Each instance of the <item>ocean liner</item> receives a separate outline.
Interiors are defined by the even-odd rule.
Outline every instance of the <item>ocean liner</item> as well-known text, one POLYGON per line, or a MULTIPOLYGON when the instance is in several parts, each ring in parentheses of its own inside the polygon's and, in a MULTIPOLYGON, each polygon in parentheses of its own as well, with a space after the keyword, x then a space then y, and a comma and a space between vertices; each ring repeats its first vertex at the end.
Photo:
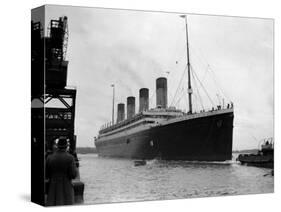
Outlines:
POLYGON ((114 94, 113 97, 113 105, 112 122, 102 127, 98 135, 95 139, 95 143, 99 156, 108 157, 115 157, 141 159, 152 159, 156 158, 166 160, 212 161, 223 161, 232 159, 232 150, 233 128, 234 110, 232 102, 226 105, 218 105, 215 109, 214 107, 210 110, 202 110, 199 112, 194 112, 192 108, 191 68, 189 56, 188 31, 186 16, 181 14, 181 18, 185 18, 186 29, 187 57, 188 85, 188 96, 189 104, 188 113, 172 107, 168 107, 167 98, 167 80, 164 76, 156 79, 156 107, 149 109, 149 91, 146 87, 139 90, 139 113, 135 114, 135 97, 131 96, 127 98, 127 117, 125 120, 125 104, 120 102, 117 106, 117 121, 114 123, 114 94))

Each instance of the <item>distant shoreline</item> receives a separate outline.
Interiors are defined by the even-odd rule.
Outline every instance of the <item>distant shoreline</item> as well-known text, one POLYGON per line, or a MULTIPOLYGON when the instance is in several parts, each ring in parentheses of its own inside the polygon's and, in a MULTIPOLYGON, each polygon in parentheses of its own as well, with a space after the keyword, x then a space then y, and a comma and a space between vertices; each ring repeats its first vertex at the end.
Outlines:
POLYGON ((234 153, 243 153, 254 154, 258 153, 259 150, 257 149, 247 149, 245 150, 235 150, 231 152, 234 153))
MULTIPOLYGON (((77 147, 76 150, 77 154, 96 154, 97 152, 96 148, 94 147, 77 147)), ((258 149, 248 149, 244 150, 235 150, 231 152, 233 153, 243 153, 254 154, 258 152, 258 149)))
POLYGON ((93 154, 97 153, 97 152, 96 148, 92 147, 77 147, 76 150, 77 154, 93 154))

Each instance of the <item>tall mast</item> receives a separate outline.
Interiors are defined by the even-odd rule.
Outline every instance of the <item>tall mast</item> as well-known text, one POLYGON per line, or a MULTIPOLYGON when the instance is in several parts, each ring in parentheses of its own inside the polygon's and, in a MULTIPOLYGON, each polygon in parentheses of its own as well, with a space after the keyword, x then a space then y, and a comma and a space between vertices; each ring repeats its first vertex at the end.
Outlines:
POLYGON ((187 19, 186 15, 181 15, 179 16, 185 19, 186 29, 186 37, 187 53, 187 59, 188 75, 188 89, 189 105, 189 111, 188 113, 192 114, 192 89, 191 85, 190 68, 190 62, 189 49, 188 34, 187 19))

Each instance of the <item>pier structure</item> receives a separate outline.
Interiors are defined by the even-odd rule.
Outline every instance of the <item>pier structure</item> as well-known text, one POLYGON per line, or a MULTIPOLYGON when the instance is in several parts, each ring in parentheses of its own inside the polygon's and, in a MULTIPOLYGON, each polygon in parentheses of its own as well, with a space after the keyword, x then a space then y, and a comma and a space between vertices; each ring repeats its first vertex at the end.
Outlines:
MULTIPOLYGON (((67 86, 67 74, 68 62, 66 59, 66 53, 68 37, 67 22, 67 17, 63 16, 56 20, 51 20, 47 32, 47 37, 44 33, 44 25, 39 22, 35 23, 33 21, 31 26, 32 42, 32 83, 31 90, 32 112, 32 125, 40 124, 42 132, 44 133, 39 140, 44 147, 43 155, 47 156, 53 152, 55 147, 55 141, 60 138, 66 138, 69 143, 69 151, 75 158, 77 167, 79 167, 79 163, 76 152, 75 118, 76 92, 77 94, 76 88, 71 88, 67 86)), ((78 178, 74 180, 75 198, 76 202, 83 202, 83 195, 84 185, 79 179, 80 177, 78 173, 78 178)), ((32 139, 36 138, 35 133, 32 133, 32 139)))

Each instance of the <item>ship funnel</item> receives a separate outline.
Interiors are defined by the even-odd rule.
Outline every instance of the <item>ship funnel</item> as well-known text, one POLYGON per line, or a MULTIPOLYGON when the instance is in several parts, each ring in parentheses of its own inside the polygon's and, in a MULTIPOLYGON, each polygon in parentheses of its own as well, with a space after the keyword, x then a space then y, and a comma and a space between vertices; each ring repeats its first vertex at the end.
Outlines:
POLYGON ((149 89, 147 88, 141 88, 139 91, 139 112, 145 111, 149 109, 149 89))
POLYGON ((156 80, 156 107, 167 108, 167 79, 163 77, 161 77, 156 80))
POLYGON ((132 118, 135 114, 135 97, 131 96, 129 97, 127 97, 127 119, 132 118))
POLYGON ((117 123, 124 120, 125 116, 125 104, 123 103, 119 103, 117 106, 117 123))

